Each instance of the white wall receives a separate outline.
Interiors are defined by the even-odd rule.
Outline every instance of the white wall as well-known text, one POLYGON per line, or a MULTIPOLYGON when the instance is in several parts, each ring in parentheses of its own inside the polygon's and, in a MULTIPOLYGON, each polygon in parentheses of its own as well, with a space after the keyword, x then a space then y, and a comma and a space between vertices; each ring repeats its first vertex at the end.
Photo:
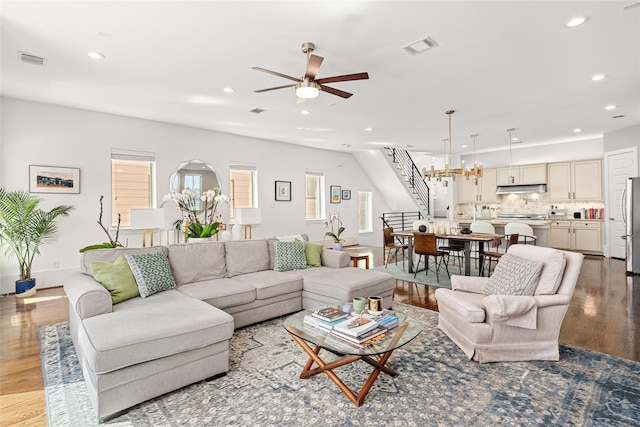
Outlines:
MULTIPOLYGON (((46 209, 62 204, 72 204, 75 208, 70 217, 59 219, 59 232, 54 243, 42 246, 40 256, 36 258, 33 269, 39 288, 59 285, 68 273, 76 269, 79 263, 78 248, 106 241, 106 236, 96 223, 99 211, 99 195, 105 195, 105 220, 110 212, 110 149, 115 148, 155 152, 158 184, 157 197, 159 201, 169 189, 169 176, 178 163, 188 160, 199 159, 211 164, 218 172, 223 193, 229 193, 229 163, 234 160, 257 164, 259 183, 259 205, 262 209, 263 224, 253 227, 253 238, 295 233, 307 233, 313 241, 322 239, 325 231, 321 222, 305 221, 305 197, 304 176, 306 168, 325 172, 327 211, 340 214, 346 228, 344 236, 356 236, 362 244, 381 246, 381 238, 376 227, 378 217, 391 209, 351 154, 317 149, 157 122, 7 98, 1 98, 0 161, 0 185, 9 190, 28 190, 28 165, 46 165, 81 168, 80 194, 40 194, 44 199, 42 207, 46 209), (373 191, 374 232, 358 235, 358 191, 373 191), (274 202, 274 180, 292 181, 292 202, 274 202), (338 204, 328 204, 329 185, 339 185, 352 192, 352 199, 338 204)), ((9 259, 3 254, 0 260, 0 293, 13 292, 18 269, 15 259, 9 259)), ((141 246, 138 233, 123 230, 120 241, 128 240, 130 246, 141 246)), ((167 229, 178 215, 167 206, 166 211, 176 217, 166 219, 167 229)))
MULTIPOLYGON (((606 152, 619 150, 631 147, 640 147, 640 125, 636 125, 605 134, 604 139, 604 151, 606 152)), ((638 163, 640 166, 640 150, 638 150, 638 163)))

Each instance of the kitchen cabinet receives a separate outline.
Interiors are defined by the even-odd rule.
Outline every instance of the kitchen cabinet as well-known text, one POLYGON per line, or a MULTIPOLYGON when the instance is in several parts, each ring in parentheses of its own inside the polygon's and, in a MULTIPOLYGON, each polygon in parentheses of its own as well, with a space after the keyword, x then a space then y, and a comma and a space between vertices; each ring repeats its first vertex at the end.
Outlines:
POLYGON ((600 159, 583 161, 552 163, 548 164, 548 194, 550 201, 598 201, 602 200, 602 162, 600 159))
POLYGON ((497 185, 509 185, 508 178, 512 172, 514 178, 514 185, 539 184, 543 184, 547 183, 547 163, 541 163, 539 164, 531 164, 499 168, 497 170, 497 185))
POLYGON ((561 249, 567 249, 590 253, 602 253, 602 231, 601 222, 597 221, 553 221, 550 225, 548 243, 550 247, 561 249))
POLYGON ((458 186, 458 203, 497 203, 496 186, 496 169, 483 169, 483 177, 479 180, 478 185, 474 185, 472 179, 467 180, 463 178, 457 180, 458 186))

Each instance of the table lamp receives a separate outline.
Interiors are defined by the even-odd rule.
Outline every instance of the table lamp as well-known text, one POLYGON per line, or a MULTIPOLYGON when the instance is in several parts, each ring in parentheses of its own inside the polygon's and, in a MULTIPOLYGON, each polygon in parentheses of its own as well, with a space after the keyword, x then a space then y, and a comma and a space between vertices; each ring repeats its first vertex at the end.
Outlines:
POLYGON ((164 209, 159 208, 159 209, 130 209, 131 219, 131 229, 137 229, 142 230, 142 246, 146 248, 146 236, 150 235, 150 246, 153 246, 153 239, 154 229, 160 229, 164 227, 164 209))
POLYGON ((259 224, 261 223, 261 212, 260 208, 235 208, 235 224, 244 226, 244 239, 252 239, 252 225, 259 224))

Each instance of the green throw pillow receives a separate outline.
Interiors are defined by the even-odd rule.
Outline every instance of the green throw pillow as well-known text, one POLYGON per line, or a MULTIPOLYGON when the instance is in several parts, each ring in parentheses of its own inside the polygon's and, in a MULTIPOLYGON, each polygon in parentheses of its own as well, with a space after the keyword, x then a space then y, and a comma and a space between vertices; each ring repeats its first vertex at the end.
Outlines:
POLYGON ((162 251, 150 252, 135 254, 126 254, 124 255, 136 280, 141 297, 144 298, 159 292, 176 288, 176 284, 166 255, 162 251))
POLYGON ((315 267, 321 267, 321 256, 323 249, 323 245, 310 243, 306 243, 305 247, 305 251, 306 261, 307 265, 315 267))
POLYGON ((91 268, 94 279, 103 285, 110 292, 113 305, 129 299, 136 297, 140 295, 136 281, 127 261, 122 255, 115 260, 113 264, 105 262, 95 261, 91 261, 91 268))
POLYGON ((278 241, 274 241, 274 250, 275 254, 274 267, 274 271, 285 271, 301 269, 307 269, 307 263, 305 253, 305 243, 301 241, 284 242, 278 241))

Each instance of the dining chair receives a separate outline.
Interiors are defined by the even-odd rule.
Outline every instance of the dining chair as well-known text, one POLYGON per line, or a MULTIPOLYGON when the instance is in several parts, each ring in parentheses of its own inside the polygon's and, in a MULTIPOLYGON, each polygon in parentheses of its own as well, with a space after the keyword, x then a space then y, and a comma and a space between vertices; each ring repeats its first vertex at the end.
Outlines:
MULTIPOLYGON (((494 260, 497 263, 504 254, 504 253, 497 251, 483 251, 484 262, 485 261, 481 267, 479 275, 483 276, 484 269, 484 265, 488 263, 488 268, 487 277, 491 276, 491 267, 494 260)), ((519 243, 519 233, 514 233, 507 236, 507 246, 505 252, 511 246, 519 243)))
POLYGON ((385 252, 386 256, 385 265, 385 270, 388 266, 388 263, 391 256, 391 252, 394 251, 395 264, 397 265, 398 250, 402 249, 403 260, 402 262, 403 272, 405 269, 404 263, 405 257, 405 250, 408 249, 408 244, 396 242, 395 238, 392 234, 394 230, 393 227, 387 227, 383 229, 384 245, 385 252))
POLYGON ((453 259, 453 265, 457 264, 459 268, 460 274, 462 274, 463 261, 464 257, 464 243, 460 240, 453 239, 449 239, 447 245, 439 245, 438 249, 448 252, 449 256, 447 258, 447 265, 449 265, 449 262, 453 259), (453 253, 453 258, 451 256, 453 253))
MULTIPOLYGON (((439 271, 443 263, 445 257, 449 256, 448 252, 437 249, 437 239, 435 233, 425 233, 417 232, 414 236, 414 252, 419 255, 418 263, 415 269, 414 278, 415 278, 419 270, 419 265, 424 255, 425 259, 425 273, 426 275, 429 268, 429 257, 433 256, 434 259, 436 278, 439 284, 439 271)), ((448 277, 450 278, 448 267, 448 260, 444 264, 444 266, 448 277)))
MULTIPOLYGON (((485 234, 495 234, 495 227, 491 223, 484 221, 474 221, 470 224, 470 228, 472 233, 485 234)), ((479 255, 478 245, 477 242, 471 242, 471 249, 472 253, 475 253, 475 264, 476 268, 478 267, 478 263, 477 263, 479 255)), ((480 266, 481 271, 483 266, 480 266)))
POLYGON ((532 242, 535 245, 537 242, 537 237, 534 235, 533 228, 527 224, 521 223, 512 222, 505 225, 505 234, 509 235, 515 233, 519 233, 519 243, 524 244, 528 244, 528 242, 532 242))

